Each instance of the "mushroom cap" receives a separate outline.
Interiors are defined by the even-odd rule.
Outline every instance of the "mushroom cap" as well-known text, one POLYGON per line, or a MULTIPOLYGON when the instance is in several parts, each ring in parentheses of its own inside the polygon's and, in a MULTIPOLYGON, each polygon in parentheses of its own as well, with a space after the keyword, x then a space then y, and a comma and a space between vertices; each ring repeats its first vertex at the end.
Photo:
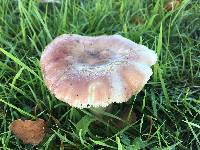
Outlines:
POLYGON ((152 74, 151 65, 155 64, 157 60, 157 56, 155 52, 142 45, 136 43, 119 35, 105 35, 92 37, 90 36, 84 36, 73 34, 64 34, 56 38, 49 44, 47 46, 42 54, 40 62, 42 72, 44 77, 45 83, 49 90, 60 100, 65 102, 74 107, 82 108, 91 107, 96 107, 100 106, 104 107, 114 102, 120 103, 128 100, 133 95, 139 92, 147 82, 152 74))

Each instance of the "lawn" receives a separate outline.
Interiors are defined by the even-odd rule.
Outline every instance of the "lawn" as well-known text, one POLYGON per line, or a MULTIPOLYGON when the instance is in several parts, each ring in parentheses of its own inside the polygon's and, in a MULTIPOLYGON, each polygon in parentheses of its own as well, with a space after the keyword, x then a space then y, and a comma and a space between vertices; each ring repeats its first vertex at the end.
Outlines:
POLYGON ((60 3, 41 3, 35 0, 0 0, 0 149, 59 149, 63 150, 84 149, 106 149, 110 150, 115 149, 121 150, 150 149, 156 150, 167 149, 178 149, 182 150, 191 149, 195 150, 200 149, 200 0, 177 0, 177 4, 171 11, 167 6, 167 1, 163 0, 67 0, 60 3), (152 67, 153 71, 151 78, 140 93, 132 97, 127 103, 117 104, 113 104, 112 109, 95 113, 89 109, 77 109, 59 101, 48 90, 44 83, 40 69, 39 62, 41 54, 47 44, 57 36, 64 33, 74 33, 84 35, 118 34, 149 47, 157 52, 158 58, 157 64, 152 67), (27 145, 13 135, 9 129, 10 122, 20 118, 29 119, 43 118, 47 123, 48 127, 47 133, 42 143, 36 146, 27 145))

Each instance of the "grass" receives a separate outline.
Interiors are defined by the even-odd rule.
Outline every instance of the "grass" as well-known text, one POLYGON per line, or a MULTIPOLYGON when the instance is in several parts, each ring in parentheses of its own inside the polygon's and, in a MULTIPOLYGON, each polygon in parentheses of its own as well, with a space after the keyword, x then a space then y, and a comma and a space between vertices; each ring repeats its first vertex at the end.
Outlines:
POLYGON ((17 0, 0 0, 0 149, 71 149, 116 149, 120 150, 145 149, 151 149, 155 150, 166 149, 200 149, 200 2, 196 0, 182 0, 179 6, 171 11, 166 11, 164 8, 166 1, 162 0, 95 0, 72 0, 62 1, 61 4, 44 4, 37 1, 17 0), (54 96, 50 94, 44 84, 40 70, 39 61, 41 53, 47 44, 58 35, 65 33, 75 33, 85 35, 120 34, 138 43, 141 43, 156 51, 159 57, 159 61, 153 68, 154 73, 151 79, 141 92, 137 95, 132 97, 128 103, 118 104, 114 104, 111 112, 101 112, 102 116, 94 115, 89 109, 78 110, 58 101, 54 96), (29 119, 42 118, 48 122, 49 129, 47 135, 42 143, 35 147, 29 145, 25 145, 12 134, 9 130, 9 125, 14 119, 23 118, 29 119), (128 120, 121 116, 125 110, 128 110, 128 120), (132 114, 136 115, 135 121, 131 120, 133 118, 132 114))

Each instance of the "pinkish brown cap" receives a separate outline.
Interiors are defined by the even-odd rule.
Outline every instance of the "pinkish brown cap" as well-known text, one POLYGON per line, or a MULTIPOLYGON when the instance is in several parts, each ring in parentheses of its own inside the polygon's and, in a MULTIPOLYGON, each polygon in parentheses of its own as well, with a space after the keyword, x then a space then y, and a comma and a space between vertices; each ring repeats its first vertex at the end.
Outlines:
POLYGON ((44 76, 45 83, 48 88, 58 99, 63 101, 74 107, 82 108, 91 107, 96 107, 100 106, 104 107, 114 102, 120 103, 126 101, 134 94, 139 92, 147 82, 152 74, 151 65, 156 64, 157 56, 155 52, 142 45, 137 44, 119 35, 105 35, 93 37, 87 36, 64 34, 53 40, 45 49, 40 60, 42 72, 44 76))

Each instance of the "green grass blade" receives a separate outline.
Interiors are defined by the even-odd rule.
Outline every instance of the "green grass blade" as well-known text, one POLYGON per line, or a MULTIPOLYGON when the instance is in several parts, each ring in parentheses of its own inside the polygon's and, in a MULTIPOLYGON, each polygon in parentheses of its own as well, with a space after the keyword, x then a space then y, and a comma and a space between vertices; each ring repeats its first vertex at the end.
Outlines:
POLYGON ((32 119, 36 119, 36 117, 25 111, 19 108, 12 104, 1 99, 0 98, 0 102, 1 102, 16 110, 23 115, 25 115, 31 117, 32 119))
POLYGON ((25 69, 31 73, 40 80, 42 81, 42 79, 30 68, 17 58, 10 53, 5 50, 1 48, 0 47, 0 51, 5 54, 5 55, 11 59, 16 63, 21 66, 25 69))

